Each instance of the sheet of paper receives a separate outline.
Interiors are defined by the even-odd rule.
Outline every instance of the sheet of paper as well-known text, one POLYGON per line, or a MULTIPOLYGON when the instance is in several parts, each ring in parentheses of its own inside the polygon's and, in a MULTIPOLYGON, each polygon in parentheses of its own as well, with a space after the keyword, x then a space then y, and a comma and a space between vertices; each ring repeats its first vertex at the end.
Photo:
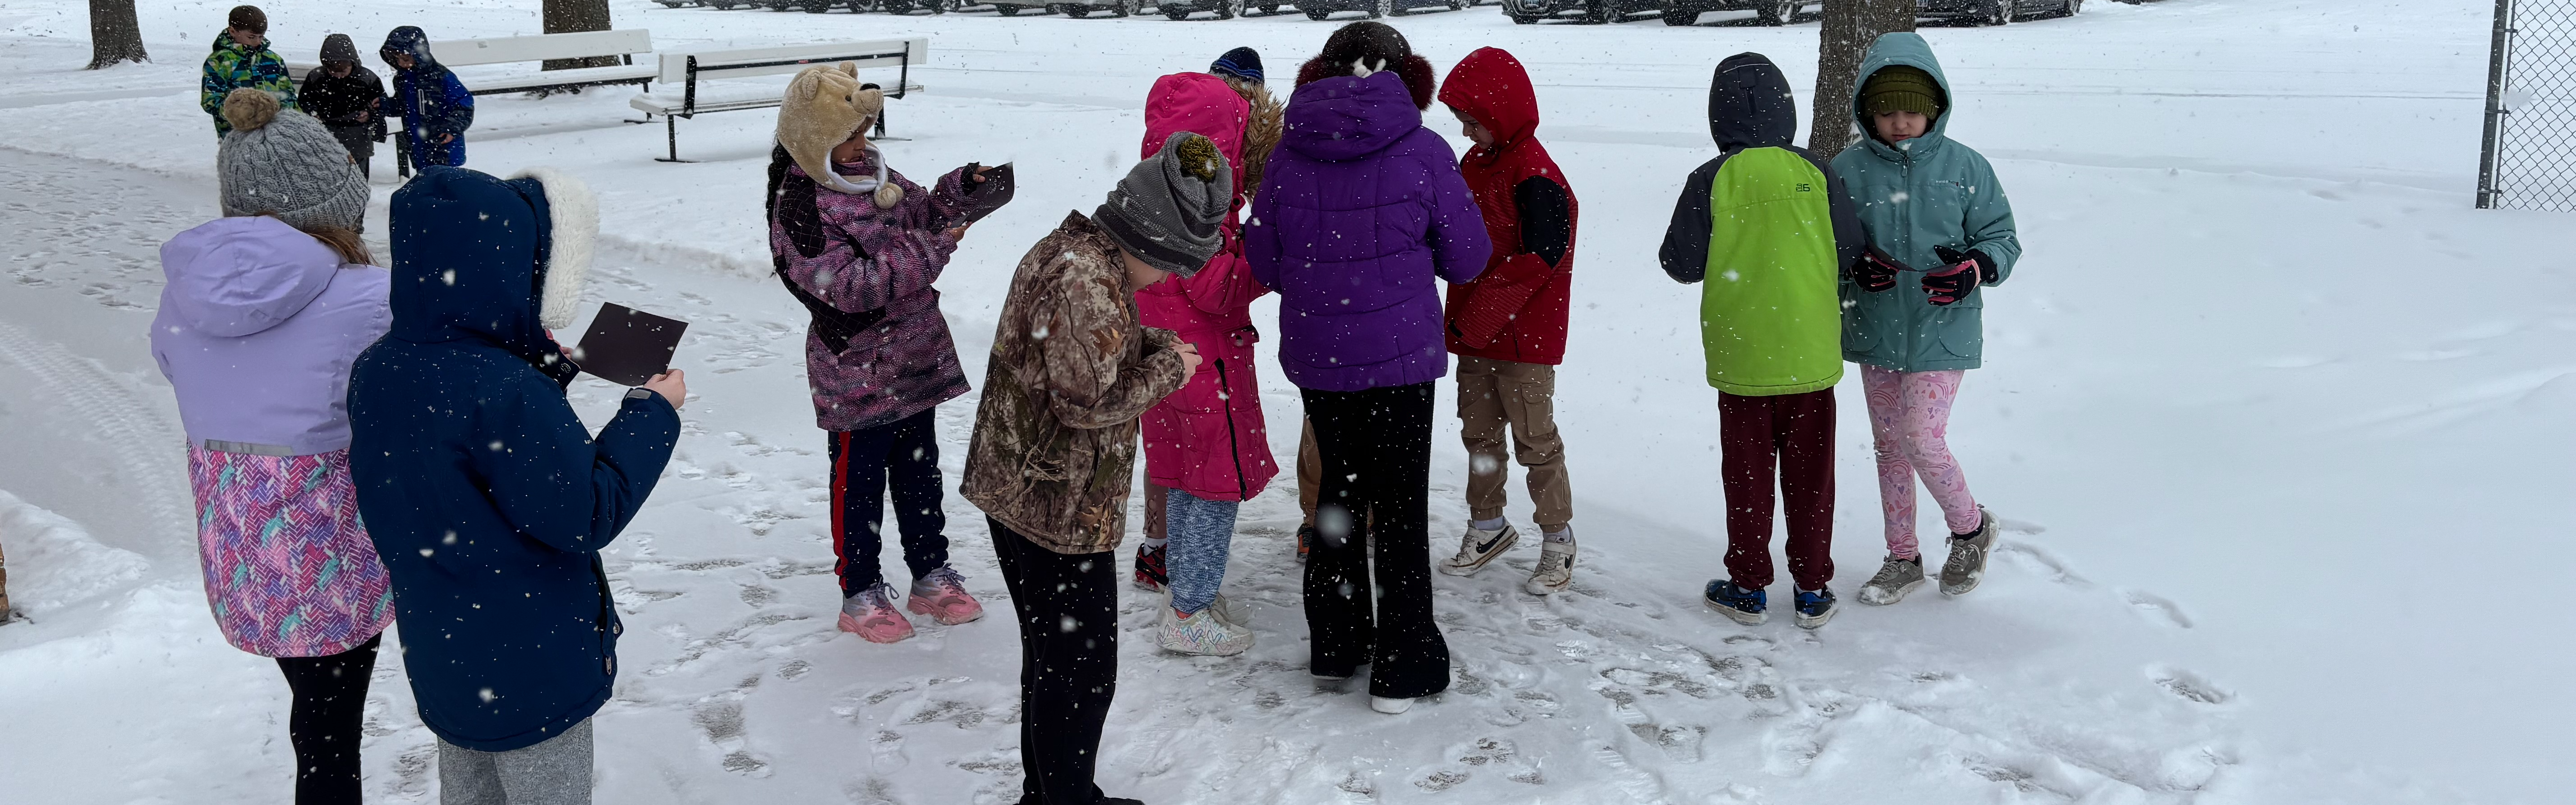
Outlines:
POLYGON ((640 386, 654 375, 667 372, 680 340, 688 325, 684 322, 610 303, 604 304, 570 357, 583 371, 621 385, 640 386))

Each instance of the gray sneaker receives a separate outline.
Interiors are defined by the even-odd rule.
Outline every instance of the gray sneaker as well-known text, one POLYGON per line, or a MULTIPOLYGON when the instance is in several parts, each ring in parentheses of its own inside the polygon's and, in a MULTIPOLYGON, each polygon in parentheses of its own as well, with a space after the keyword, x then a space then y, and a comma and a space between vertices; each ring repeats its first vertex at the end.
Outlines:
POLYGON ((1980 583, 1995 536, 1995 522, 1990 513, 1980 506, 1980 526, 1975 532, 1965 535, 1954 535, 1949 540, 1950 552, 1941 572, 1941 592, 1951 596, 1963 595, 1975 589, 1980 583))
POLYGON ((1858 597, 1862 602, 1874 605, 1890 605, 1900 601, 1913 590, 1925 583, 1926 579, 1920 558, 1904 559, 1890 555, 1885 558, 1881 569, 1859 590, 1858 597))

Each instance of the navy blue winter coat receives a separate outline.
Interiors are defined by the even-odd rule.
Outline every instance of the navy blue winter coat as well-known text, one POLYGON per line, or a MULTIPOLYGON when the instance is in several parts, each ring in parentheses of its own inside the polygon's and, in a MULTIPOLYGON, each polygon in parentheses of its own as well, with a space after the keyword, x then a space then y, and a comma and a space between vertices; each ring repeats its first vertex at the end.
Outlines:
POLYGON ((402 116, 416 165, 462 166, 465 162, 464 134, 474 121, 474 98, 451 71, 434 59, 425 32, 417 26, 400 26, 390 32, 378 55, 391 65, 395 54, 408 54, 416 61, 413 69, 396 69, 393 79, 395 104, 385 114, 402 116), (443 145, 436 141, 448 134, 454 137, 443 145))
POLYGON ((441 740, 478 751, 506 751, 540 743, 591 716, 610 695, 620 627, 598 552, 619 534, 643 504, 672 453, 680 423, 672 404, 655 395, 628 400, 594 440, 568 403, 563 389, 574 373, 539 320, 547 271, 584 272, 595 216, 587 193, 552 175, 506 181, 462 168, 428 168, 392 196, 391 331, 358 357, 350 379, 351 463, 361 514, 391 574, 406 665, 423 721, 441 740), (549 252, 566 255, 566 265, 548 267, 549 252))

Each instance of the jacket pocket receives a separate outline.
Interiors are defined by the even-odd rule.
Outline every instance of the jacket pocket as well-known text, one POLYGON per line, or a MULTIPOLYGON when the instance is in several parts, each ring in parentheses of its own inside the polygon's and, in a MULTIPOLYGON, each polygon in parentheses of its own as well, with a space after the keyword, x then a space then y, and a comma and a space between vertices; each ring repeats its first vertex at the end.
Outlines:
MULTIPOLYGON (((1877 350, 1884 336, 1884 327, 1872 318, 1883 303, 1874 304, 1870 294, 1851 282, 1843 282, 1840 287, 1842 347, 1846 353, 1868 354, 1877 350)), ((1880 294, 1895 293, 1893 288, 1880 294)))
POLYGON ((1981 361, 1982 343, 1981 301, 1975 294, 1951 307, 1937 320, 1935 338, 1940 353, 1947 358, 1974 361, 1981 361))

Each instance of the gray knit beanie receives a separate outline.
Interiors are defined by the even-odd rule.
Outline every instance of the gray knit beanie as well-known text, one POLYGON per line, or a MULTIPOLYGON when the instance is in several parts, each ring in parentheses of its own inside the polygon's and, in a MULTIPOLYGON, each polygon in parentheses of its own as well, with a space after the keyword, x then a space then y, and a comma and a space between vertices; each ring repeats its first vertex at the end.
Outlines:
POLYGON ((1219 225, 1231 208, 1231 169, 1212 140, 1190 132, 1174 132, 1155 155, 1138 163, 1112 190, 1093 217, 1121 247, 1149 265, 1187 278, 1193 275, 1223 247, 1223 237, 1219 225))
POLYGON ((321 122, 300 111, 282 108, 277 98, 264 90, 240 87, 226 96, 222 110, 232 129, 221 141, 217 158, 222 212, 227 216, 272 215, 296 228, 309 231, 333 228, 361 231, 370 188, 346 150, 321 122))

